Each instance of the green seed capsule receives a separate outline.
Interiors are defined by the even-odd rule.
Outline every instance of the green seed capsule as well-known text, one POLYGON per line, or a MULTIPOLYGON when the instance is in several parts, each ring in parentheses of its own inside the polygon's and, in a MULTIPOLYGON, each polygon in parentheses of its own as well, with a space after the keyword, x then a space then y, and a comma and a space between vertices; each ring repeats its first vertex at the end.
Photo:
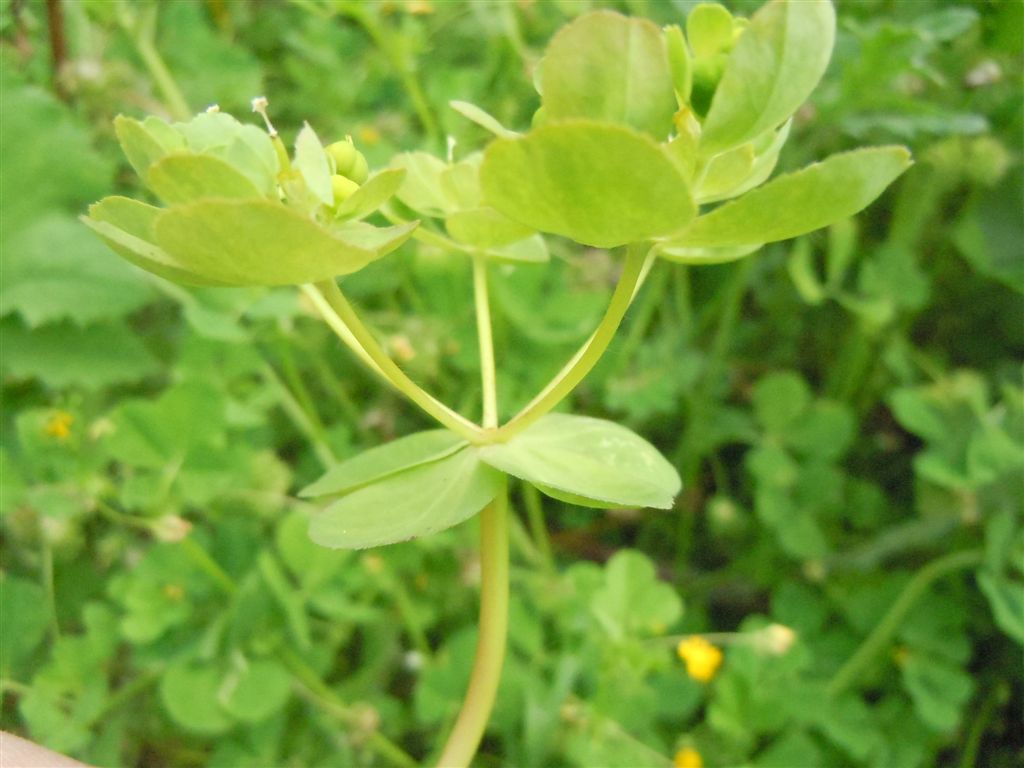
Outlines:
POLYGON ((344 176, 340 175, 333 175, 331 179, 335 205, 339 204, 350 197, 353 193, 359 189, 359 184, 344 176))
POLYGON ((367 180, 369 173, 368 164, 364 155, 360 152, 356 151, 354 160, 351 167, 348 172, 344 175, 353 181, 358 184, 362 184, 367 180))
POLYGON ((335 161, 335 172, 343 176, 349 176, 358 155, 359 154, 351 141, 346 139, 341 141, 335 142, 326 147, 327 154, 335 161))

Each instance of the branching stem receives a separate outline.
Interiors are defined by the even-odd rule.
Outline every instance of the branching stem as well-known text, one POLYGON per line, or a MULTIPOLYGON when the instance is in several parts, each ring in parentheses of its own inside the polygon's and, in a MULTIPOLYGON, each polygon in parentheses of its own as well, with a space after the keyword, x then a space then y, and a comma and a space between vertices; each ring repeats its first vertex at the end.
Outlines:
MULTIPOLYGON (((481 443, 482 429, 452 410, 422 389, 394 363, 360 319, 333 279, 316 284, 312 291, 307 289, 307 295, 318 292, 337 319, 328 323, 364 362, 368 361, 375 370, 411 401, 447 428, 474 443, 481 443)), ((323 302, 315 302, 318 308, 323 312, 323 302)))
POLYGON ((603 318, 592 336, 553 380, 526 406, 514 417, 495 432, 489 442, 499 442, 506 441, 526 428, 553 409, 579 384, 598 362, 612 340, 653 260, 653 255, 648 245, 643 242, 629 245, 622 274, 603 318))

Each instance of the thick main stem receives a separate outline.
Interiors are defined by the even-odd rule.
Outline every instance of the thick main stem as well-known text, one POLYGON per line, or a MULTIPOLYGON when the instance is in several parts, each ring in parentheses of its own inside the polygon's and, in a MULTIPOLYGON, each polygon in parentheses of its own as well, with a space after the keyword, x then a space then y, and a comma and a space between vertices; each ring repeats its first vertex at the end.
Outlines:
POLYGON ((371 361, 374 367, 397 389, 430 416, 455 433, 474 443, 480 442, 482 432, 479 427, 453 411, 421 388, 399 368, 383 349, 369 330, 363 323, 333 280, 316 283, 317 289, 347 332, 342 339, 354 341, 354 348, 362 349, 362 354, 371 361))
POLYGON ((485 257, 475 253, 473 260, 474 299, 478 332, 480 358, 483 408, 482 425, 485 429, 496 427, 498 422, 497 407, 495 362, 487 283, 487 269, 485 257))
POLYGON ((493 434, 491 442, 501 442, 509 439, 549 412, 579 384, 593 368, 607 349, 623 319, 636 293, 637 288, 645 273, 650 249, 646 243, 635 243, 629 245, 623 271, 604 316, 591 338, 550 384, 512 419, 493 434))
POLYGON ((496 499, 483 510, 480 521, 481 543, 481 599, 478 643, 470 683, 456 722, 438 762, 439 768, 465 768, 469 766, 481 740, 495 700, 504 659, 508 626, 509 580, 509 531, 507 489, 503 487, 496 499))

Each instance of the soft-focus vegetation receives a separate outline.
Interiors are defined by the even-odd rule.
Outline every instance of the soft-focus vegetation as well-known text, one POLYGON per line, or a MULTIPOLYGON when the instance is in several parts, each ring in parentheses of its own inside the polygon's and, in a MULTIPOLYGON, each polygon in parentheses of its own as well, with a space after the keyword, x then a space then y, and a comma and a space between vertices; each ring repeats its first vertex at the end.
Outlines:
MULTIPOLYGON (((779 165, 788 171, 858 145, 906 144, 917 163, 863 215, 735 262, 697 267, 657 262, 606 357, 573 396, 572 410, 621 422, 656 443, 684 479, 672 510, 585 509, 513 484, 511 643, 496 710, 477 762, 495 766, 996 766, 1024 760, 1021 647, 1024 642, 1024 167, 1021 153, 1024 2, 839 2, 836 48, 823 81, 794 120, 779 165)), ((243 117, 252 97, 266 93, 288 146, 308 119, 326 143, 351 135, 375 170, 417 148, 461 158, 493 138, 447 102, 477 103, 510 129, 527 129, 538 102, 530 78, 553 31, 591 8, 612 8, 664 24, 683 23, 696 2, 360 2, 353 0, 119 2, 6 0, 0 6, 2 117, 0 136, 0 319, 3 410, 0 453, 2 727, 98 766, 400 766, 431 760, 460 706, 475 646, 479 573, 476 520, 415 541, 362 552, 321 550, 306 535, 311 505, 296 495, 339 459, 433 425, 350 357, 299 292, 285 288, 179 288, 123 263, 76 218, 106 194, 146 195, 115 142, 113 115, 183 117, 214 104, 243 117)), ((467 260, 413 241, 343 281, 395 358, 423 386, 474 419, 481 407, 471 271, 467 260)), ((491 272, 500 418, 506 421, 556 372, 597 325, 622 264, 607 253, 552 238, 549 265, 509 262, 491 272)), ((750 14, 760 2, 729 2, 735 14, 750 14)))

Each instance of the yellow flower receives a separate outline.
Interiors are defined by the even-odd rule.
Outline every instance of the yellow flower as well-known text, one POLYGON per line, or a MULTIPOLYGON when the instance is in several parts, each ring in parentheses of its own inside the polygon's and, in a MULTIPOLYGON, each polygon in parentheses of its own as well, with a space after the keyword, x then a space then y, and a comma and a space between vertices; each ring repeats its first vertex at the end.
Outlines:
POLYGON ((58 440, 62 441, 67 440, 71 432, 70 428, 74 421, 74 416, 66 411, 56 411, 48 420, 44 426, 44 430, 45 434, 58 440))
POLYGON ((689 676, 700 682, 708 682, 714 677, 723 660, 722 651, 702 637, 698 636, 691 636, 682 640, 677 647, 677 652, 680 658, 685 662, 689 676))
POLYGON ((676 752, 673 761, 674 768, 703 768, 704 763, 699 752, 695 749, 691 747, 684 747, 676 752))

